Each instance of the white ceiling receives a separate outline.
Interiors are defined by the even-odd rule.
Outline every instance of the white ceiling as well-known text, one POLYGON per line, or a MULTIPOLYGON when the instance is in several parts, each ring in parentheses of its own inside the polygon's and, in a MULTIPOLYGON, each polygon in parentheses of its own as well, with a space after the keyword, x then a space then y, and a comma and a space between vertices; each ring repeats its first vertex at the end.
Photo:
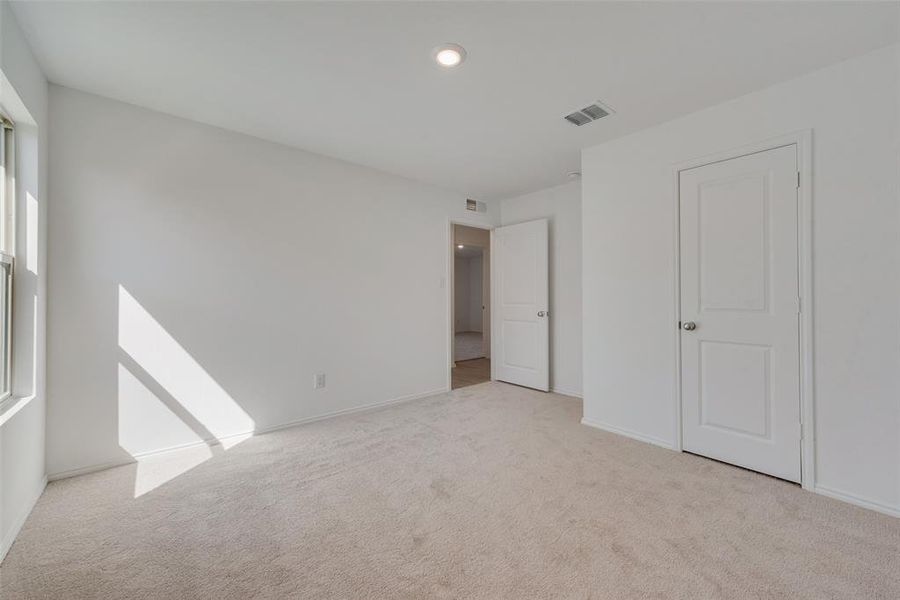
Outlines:
POLYGON ((64 85, 398 174, 486 200, 506 197, 565 182, 567 172, 580 169, 580 149, 760 88, 899 40, 900 3, 862 2, 538 3, 422 3, 27 2, 14 4, 14 10, 50 80, 64 85), (442 70, 430 59, 431 48, 447 40, 465 46, 469 59, 457 70, 442 70), (578 129, 561 117, 598 99, 615 108, 616 114, 578 129))

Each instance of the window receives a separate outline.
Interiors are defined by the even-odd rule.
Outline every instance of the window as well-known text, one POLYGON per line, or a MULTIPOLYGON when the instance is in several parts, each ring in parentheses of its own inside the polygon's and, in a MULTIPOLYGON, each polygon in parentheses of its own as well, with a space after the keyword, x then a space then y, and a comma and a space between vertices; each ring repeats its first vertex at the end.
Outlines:
POLYGON ((0 113, 0 402, 11 395, 12 336, 13 279, 15 236, 15 165, 14 161, 15 155, 13 129, 13 123, 0 113))

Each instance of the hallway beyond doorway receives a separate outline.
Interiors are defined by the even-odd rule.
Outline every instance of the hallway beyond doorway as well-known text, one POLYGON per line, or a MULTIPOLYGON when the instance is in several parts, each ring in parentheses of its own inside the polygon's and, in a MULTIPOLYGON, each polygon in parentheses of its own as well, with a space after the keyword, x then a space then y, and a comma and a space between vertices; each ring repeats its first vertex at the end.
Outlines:
POLYGON ((454 339, 454 361, 462 361, 485 357, 483 342, 483 334, 479 331, 456 332, 454 339))
POLYGON ((451 377, 451 389, 456 389, 485 382, 490 381, 490 359, 484 358, 477 358, 475 359, 458 361, 452 370, 451 377))

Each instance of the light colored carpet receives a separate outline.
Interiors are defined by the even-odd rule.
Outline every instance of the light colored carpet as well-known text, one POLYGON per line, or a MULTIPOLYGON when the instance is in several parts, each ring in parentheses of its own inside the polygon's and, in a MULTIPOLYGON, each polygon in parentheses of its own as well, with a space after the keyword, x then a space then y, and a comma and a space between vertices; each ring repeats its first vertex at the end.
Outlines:
POLYGON ((246 440, 135 500, 135 468, 125 467, 50 484, 2 566, 0 594, 4 599, 77 599, 498 598, 792 598, 900 598, 900 521, 812 494, 784 482, 686 454, 675 453, 580 425, 581 405, 578 400, 498 383, 485 383, 387 409, 325 421, 246 440))
POLYGON ((457 361, 469 360, 484 357, 483 337, 481 332, 459 332, 455 334, 454 343, 454 360, 457 361))

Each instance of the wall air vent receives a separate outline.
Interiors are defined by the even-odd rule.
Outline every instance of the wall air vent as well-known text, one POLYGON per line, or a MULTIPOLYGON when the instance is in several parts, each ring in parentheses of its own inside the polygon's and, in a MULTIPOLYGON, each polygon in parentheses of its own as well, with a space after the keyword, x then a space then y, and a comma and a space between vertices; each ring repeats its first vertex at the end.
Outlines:
POLYGON ((473 199, 466 199, 466 210, 477 212, 486 212, 486 206, 483 202, 479 202, 473 199))
POLYGON ((609 115, 613 112, 609 107, 598 102, 596 102, 590 105, 572 113, 563 118, 576 126, 580 126, 609 115))

